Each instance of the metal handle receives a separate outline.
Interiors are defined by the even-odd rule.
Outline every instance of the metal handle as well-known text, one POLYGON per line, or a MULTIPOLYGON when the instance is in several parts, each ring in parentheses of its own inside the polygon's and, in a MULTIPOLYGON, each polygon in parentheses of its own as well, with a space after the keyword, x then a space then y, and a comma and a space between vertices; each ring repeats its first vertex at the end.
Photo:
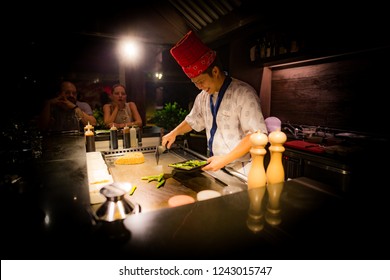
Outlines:
POLYGON ((248 177, 238 172, 232 168, 230 167, 225 167, 223 168, 222 169, 222 170, 229 174, 234 176, 236 177, 245 183, 247 183, 248 177))
POLYGON ((309 165, 314 166, 322 169, 327 170, 341 174, 346 175, 351 173, 351 172, 346 170, 331 166, 327 165, 325 165, 308 160, 306 161, 307 165, 309 165))

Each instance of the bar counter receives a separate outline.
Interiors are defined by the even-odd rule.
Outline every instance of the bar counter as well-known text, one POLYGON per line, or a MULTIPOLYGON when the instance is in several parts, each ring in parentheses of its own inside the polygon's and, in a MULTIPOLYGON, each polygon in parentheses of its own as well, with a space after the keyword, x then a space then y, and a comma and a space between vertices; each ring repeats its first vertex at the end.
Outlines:
POLYGON ((388 259, 389 252, 387 207, 382 195, 372 190, 384 190, 381 179, 367 181, 367 190, 341 196, 327 192, 318 182, 303 177, 265 188, 247 190, 177 207, 129 215, 125 220, 106 222, 94 220, 89 195, 84 137, 76 135, 55 135, 43 137, 43 152, 40 158, 24 162, 20 167, 20 176, 17 181, 1 187, 3 219, 1 259, 231 259, 388 259))

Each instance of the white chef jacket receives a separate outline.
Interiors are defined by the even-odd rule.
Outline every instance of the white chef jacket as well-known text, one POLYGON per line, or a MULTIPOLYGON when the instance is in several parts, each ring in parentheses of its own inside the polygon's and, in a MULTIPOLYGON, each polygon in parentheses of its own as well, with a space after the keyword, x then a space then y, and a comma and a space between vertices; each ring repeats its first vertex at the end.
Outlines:
MULTIPOLYGON (((260 130, 262 132, 268 134, 266 126, 260 105, 260 99, 255 89, 245 82, 232 78, 232 81, 228 87, 222 100, 217 115, 217 129, 214 136, 212 151, 214 155, 224 155, 232 151, 245 136, 260 130)), ((210 138, 210 132, 213 122, 213 116, 210 105, 210 94, 205 91, 201 91, 196 98, 192 109, 185 119, 192 128, 197 131, 201 131, 205 129, 208 141, 210 138)), ((250 166, 246 166, 251 160, 249 153, 236 160, 229 165, 238 171, 246 175, 248 174, 250 166), (238 169, 245 168, 242 170, 238 169)))

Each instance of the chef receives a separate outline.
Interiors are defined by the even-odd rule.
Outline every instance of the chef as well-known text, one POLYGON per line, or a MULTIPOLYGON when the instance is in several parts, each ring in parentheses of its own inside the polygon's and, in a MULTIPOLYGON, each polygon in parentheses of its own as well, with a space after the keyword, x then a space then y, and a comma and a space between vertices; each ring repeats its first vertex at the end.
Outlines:
POLYGON ((170 51, 171 54, 188 77, 201 92, 197 96, 190 112, 180 124, 162 138, 162 145, 170 148, 175 141, 177 136, 184 134, 192 130, 201 131, 205 129, 207 138, 208 156, 209 164, 203 167, 203 171, 217 171, 223 167, 228 166, 247 176, 250 169, 251 157, 249 151, 251 147, 250 135, 258 130, 267 134, 267 130, 261 109, 259 96, 254 88, 242 81, 229 76, 224 72, 217 53, 204 44, 191 29, 170 51))

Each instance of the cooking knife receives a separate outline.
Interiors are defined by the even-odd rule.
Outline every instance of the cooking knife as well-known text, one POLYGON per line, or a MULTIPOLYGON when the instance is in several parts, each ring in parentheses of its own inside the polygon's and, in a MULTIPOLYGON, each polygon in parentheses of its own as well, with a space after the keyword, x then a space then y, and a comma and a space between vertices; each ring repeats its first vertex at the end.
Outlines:
POLYGON ((155 156, 156 160, 156 165, 158 165, 159 161, 160 152, 159 151, 159 146, 156 146, 155 156))
POLYGON ((156 149, 155 155, 156 161, 157 166, 159 162, 160 155, 166 152, 167 152, 167 148, 161 145, 157 146, 156 149))

